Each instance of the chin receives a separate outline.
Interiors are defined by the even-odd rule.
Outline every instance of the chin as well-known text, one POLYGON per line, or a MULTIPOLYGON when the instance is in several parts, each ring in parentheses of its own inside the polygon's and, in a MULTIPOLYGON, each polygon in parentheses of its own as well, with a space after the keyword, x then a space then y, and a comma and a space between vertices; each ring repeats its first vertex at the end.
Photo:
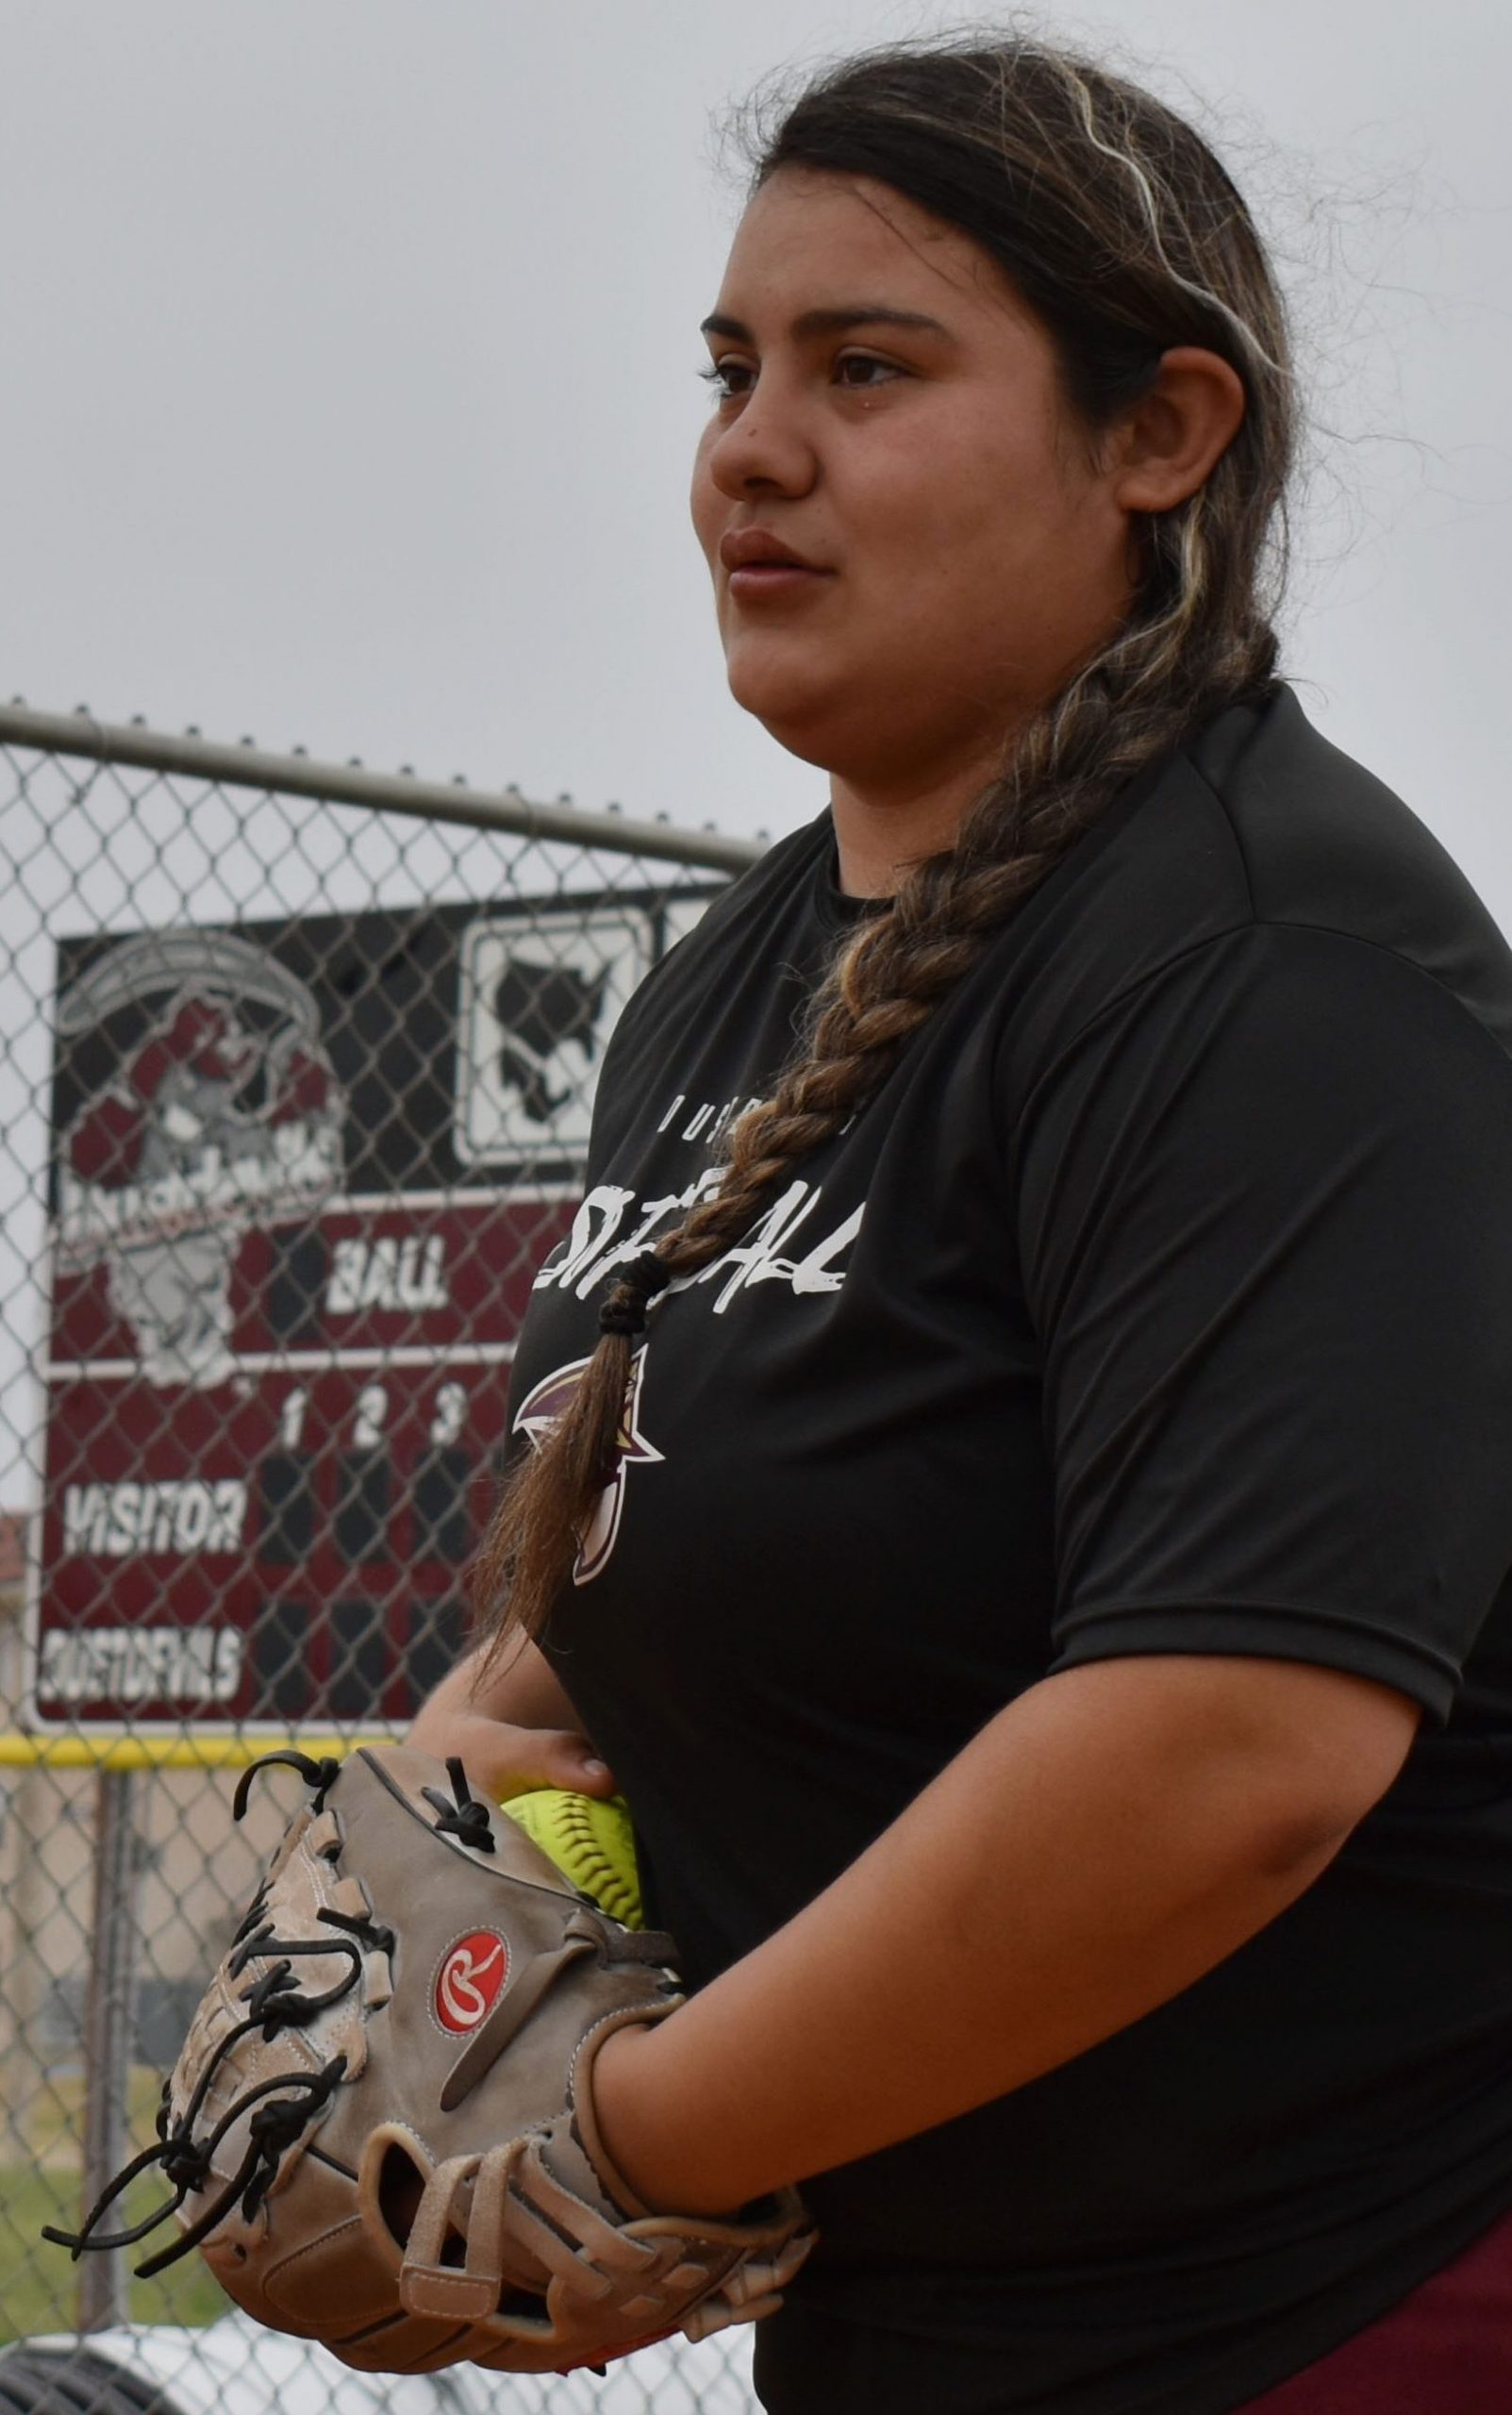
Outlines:
POLYGON ((765 715, 756 715, 769 736, 786 751, 796 758, 832 775, 838 771, 837 750, 827 743, 822 731, 806 725, 783 722, 765 715))
POLYGON ((838 717, 833 685, 815 679, 812 663, 778 662, 770 658, 760 662, 732 658, 728 665, 728 685, 735 701, 756 720, 780 745, 799 758, 828 769, 834 766, 830 742, 838 717))

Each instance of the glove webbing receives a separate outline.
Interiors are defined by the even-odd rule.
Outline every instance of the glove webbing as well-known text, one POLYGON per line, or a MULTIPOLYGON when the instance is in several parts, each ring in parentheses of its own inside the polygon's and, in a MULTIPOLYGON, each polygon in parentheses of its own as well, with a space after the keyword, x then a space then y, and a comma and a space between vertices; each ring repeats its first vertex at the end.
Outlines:
POLYGON ((497 2311, 503 2286, 503 2210, 510 2169, 524 2147, 523 2139, 487 2154, 455 2157, 434 2168, 426 2182, 411 2225, 399 2280, 400 2301, 410 2313, 471 2322, 483 2321, 497 2311), (466 2227, 467 2259, 462 2271, 440 2261, 457 2191, 467 2179, 474 2179, 473 2200, 466 2227))
POLYGON ((433 2169, 412 2223, 400 2277, 400 2298, 408 2312, 430 2317, 480 2323, 498 2311, 505 2284, 505 2211, 511 2205, 514 2225, 529 2221, 531 2254, 582 2303, 598 2304, 622 2288, 628 2273, 647 2283, 644 2309, 649 2317, 662 2311, 663 2303, 651 2287, 681 2255, 677 2240, 648 2243, 628 2237, 557 2180, 544 2162, 540 2139, 527 2134, 486 2154, 455 2157, 433 2169), (467 2256, 463 2269, 442 2263, 441 2256, 458 2190, 470 2180, 474 2186, 465 2226, 467 2256))

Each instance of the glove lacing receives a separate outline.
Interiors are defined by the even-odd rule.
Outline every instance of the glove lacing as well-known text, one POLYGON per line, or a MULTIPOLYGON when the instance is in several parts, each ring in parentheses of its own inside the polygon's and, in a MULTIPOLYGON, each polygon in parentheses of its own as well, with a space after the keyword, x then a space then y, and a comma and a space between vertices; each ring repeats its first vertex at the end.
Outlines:
MULTIPOLYGON (((257 2029, 270 2041, 286 2026, 303 2026, 341 2000, 361 1981, 364 1952, 393 1952, 394 1933, 370 1917, 322 1907, 315 1917, 338 1933, 329 1940, 278 1938, 266 1915, 265 1882, 234 1935, 227 1974, 238 1978, 254 1957, 277 1957, 241 1996, 248 2016, 224 2033, 208 2058, 180 2121, 170 2127, 167 2082, 156 2116, 157 2140, 113 2177, 74 2234, 47 2224, 42 2236, 70 2250, 75 2262, 87 2251, 111 2251, 135 2244, 176 2212, 189 2195, 203 2190, 210 2176, 214 2154, 229 2128, 260 2099, 272 2098, 250 2115, 248 2145, 238 2172, 216 2199, 172 2245, 135 2267, 138 2277, 152 2277, 195 2247, 239 2202, 243 2219, 251 2219, 274 2183, 284 2152, 297 2141, 346 2074, 347 2057, 340 2052, 317 2073, 279 2074, 243 2091, 206 2137, 196 2138, 193 2128, 226 2054, 257 2029), (174 2190, 174 2196, 137 2224, 108 2235, 97 2235, 96 2224, 134 2181, 156 2164, 174 2190), (345 1974, 321 1993, 302 1992, 293 1970, 296 1958, 336 1954, 347 1958, 345 1974)), ((260 1770, 277 1764, 295 1767, 312 1791, 316 1814, 341 1764, 287 1750, 262 1756, 243 1772, 233 1801, 234 1815, 239 1822, 246 1809, 252 1777, 260 1770)), ((460 1807, 474 1809, 464 1785, 454 1775, 460 1807)))
POLYGON ((497 1850, 491 1830, 489 1806, 471 1795, 461 1758, 448 1757, 445 1765, 456 1801, 450 1805, 439 1790, 425 1786, 420 1790, 423 1797, 438 1814, 434 1826, 437 1833, 456 1836, 469 1848, 492 1856, 497 1850))

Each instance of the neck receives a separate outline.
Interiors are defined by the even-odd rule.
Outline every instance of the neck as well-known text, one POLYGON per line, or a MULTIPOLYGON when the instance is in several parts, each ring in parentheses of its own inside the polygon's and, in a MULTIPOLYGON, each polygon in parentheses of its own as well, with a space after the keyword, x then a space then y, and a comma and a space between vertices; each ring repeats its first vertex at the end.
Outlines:
POLYGON ((1003 766, 1002 742, 943 777, 937 774, 925 780, 849 779, 837 774, 831 780, 831 800, 841 891, 850 896, 891 896, 917 860, 952 848, 963 819, 1003 766))

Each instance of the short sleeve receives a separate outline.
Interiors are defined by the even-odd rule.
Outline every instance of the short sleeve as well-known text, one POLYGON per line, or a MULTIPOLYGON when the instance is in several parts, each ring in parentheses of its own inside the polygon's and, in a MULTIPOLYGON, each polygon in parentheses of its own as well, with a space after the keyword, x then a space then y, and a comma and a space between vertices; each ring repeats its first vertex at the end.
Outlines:
POLYGON ((1045 1416, 1056 1493, 1056 1668, 1132 1653, 1248 1653, 1330 1665, 1393 1685, 1444 1721, 1470 1650, 1512 1559, 1512 1063, 1464 1005, 1409 960, 1344 934, 1262 924, 1203 944, 1107 1008, 1039 1072, 1015 1116, 1022 1274, 1043 1358, 1045 1416))

